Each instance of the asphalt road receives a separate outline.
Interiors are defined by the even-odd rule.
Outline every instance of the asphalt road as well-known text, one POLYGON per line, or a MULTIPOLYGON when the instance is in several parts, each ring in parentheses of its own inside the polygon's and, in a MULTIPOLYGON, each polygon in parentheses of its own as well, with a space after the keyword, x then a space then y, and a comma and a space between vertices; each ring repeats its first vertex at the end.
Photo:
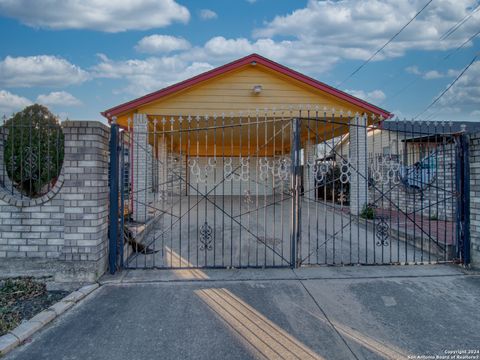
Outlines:
POLYGON ((100 288, 16 350, 7 355, 5 359, 63 359, 68 360, 109 359, 314 359, 404 359, 432 355, 445 355, 452 350, 480 350, 480 276, 464 273, 455 267, 436 265, 428 266, 306 268, 293 271, 288 269, 183 271, 139 270, 104 277, 100 288))

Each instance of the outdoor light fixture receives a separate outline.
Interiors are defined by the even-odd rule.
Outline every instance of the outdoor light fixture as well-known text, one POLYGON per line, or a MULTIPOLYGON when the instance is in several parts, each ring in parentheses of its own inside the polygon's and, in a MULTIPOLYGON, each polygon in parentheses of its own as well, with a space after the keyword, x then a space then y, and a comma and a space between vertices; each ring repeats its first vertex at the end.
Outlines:
POLYGON ((262 86, 260 85, 254 85, 253 90, 252 88, 252 92, 256 95, 260 94, 262 90, 262 86))

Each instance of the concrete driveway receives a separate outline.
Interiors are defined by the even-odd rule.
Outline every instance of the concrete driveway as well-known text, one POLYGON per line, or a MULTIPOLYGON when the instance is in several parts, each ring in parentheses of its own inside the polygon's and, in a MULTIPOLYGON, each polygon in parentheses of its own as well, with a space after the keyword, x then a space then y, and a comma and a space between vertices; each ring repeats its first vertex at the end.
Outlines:
MULTIPOLYGON (((209 196, 207 201, 201 196, 170 197, 166 200, 156 202, 156 209, 166 211, 144 242, 157 253, 148 255, 134 254, 127 262, 128 267, 138 268, 189 267, 266 267, 289 266, 291 258, 291 226, 292 208, 290 195, 278 195, 274 196, 261 196, 250 199, 244 196, 209 196), (206 228, 211 229, 207 236, 201 234, 206 228)), ((391 229, 387 244, 383 246, 378 244, 378 221, 365 224, 365 220, 348 215, 341 207, 326 203, 311 201, 302 197, 301 226, 301 238, 298 252, 303 264, 348 264, 433 263, 444 259, 444 254, 436 255, 430 252, 421 250, 393 236, 393 232, 403 228, 404 224, 395 218, 386 220, 391 229)), ((434 239, 429 239, 427 227, 422 235, 426 250, 430 241, 434 248, 434 239)))
POLYGON ((306 268, 294 271, 285 269, 249 270, 179 270, 175 271, 141 270, 123 272, 113 277, 102 278, 103 286, 78 305, 38 334, 28 343, 9 354, 5 359, 117 359, 385 359, 406 359, 413 356, 442 355, 458 350, 480 350, 480 313, 478 309, 480 294, 480 276, 463 274, 458 268, 447 266, 427 266, 393 267, 306 268))

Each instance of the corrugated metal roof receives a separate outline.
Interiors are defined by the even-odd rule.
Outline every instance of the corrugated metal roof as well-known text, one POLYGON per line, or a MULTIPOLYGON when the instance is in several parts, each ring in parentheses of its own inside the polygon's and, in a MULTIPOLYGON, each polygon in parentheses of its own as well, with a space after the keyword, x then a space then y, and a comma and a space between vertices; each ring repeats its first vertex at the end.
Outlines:
POLYGON ((480 132, 480 122, 462 121, 457 121, 447 122, 443 121, 437 122, 431 121, 427 122, 423 121, 395 120, 387 120, 382 123, 382 128, 386 130, 403 132, 412 135, 412 137, 439 134, 454 134, 462 132, 464 130, 468 133, 480 132))

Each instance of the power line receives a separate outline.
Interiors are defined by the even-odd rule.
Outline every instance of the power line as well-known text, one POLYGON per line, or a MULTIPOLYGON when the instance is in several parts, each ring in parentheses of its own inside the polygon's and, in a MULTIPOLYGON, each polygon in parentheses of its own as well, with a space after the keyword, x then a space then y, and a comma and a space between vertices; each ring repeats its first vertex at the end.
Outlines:
MULTIPOLYGON (((480 9, 480 2, 470 13, 466 15, 460 20, 446 31, 443 35, 440 36, 439 41, 444 40, 452 34, 459 28, 475 13, 480 9)), ((463 43, 456 49, 446 55, 443 60, 447 59, 456 52, 461 49, 470 41, 480 34, 480 31, 479 31, 463 43)), ((395 78, 402 72, 403 68, 402 66, 395 74, 392 78, 395 78)), ((382 83, 381 87, 391 82, 393 80, 389 80, 382 83)), ((395 97, 399 94, 397 93, 393 96, 395 97)), ((408 88, 411 84, 406 87, 408 88)))
POLYGON ((471 41, 477 36, 480 34, 480 29, 478 32, 473 35, 468 39, 461 44, 461 45, 451 52, 444 57, 444 60, 448 59, 448 58, 454 54, 459 50, 463 48, 467 43, 471 41))
MULTIPOLYGON (((418 76, 417 77, 407 84, 401 88, 391 96, 387 97, 389 102, 391 101, 413 85, 421 79, 421 78, 422 77, 418 76)), ((443 61, 448 59, 449 57, 453 55, 461 49, 469 42, 473 40, 474 38, 480 34, 480 31, 479 31, 473 35, 454 50, 449 53, 442 59, 443 61)), ((381 101, 378 105, 382 105, 385 101, 381 101)), ((438 66, 439 61, 435 62, 438 66)))
POLYGON ((393 36, 381 47, 364 62, 357 68, 346 78, 336 87, 339 87, 357 73, 366 65, 391 42, 412 22, 418 17, 433 0, 429 0, 424 7, 413 16, 397 33, 393 36))
MULTIPOLYGON (((421 78, 419 77, 415 77, 415 78, 391 96, 388 97, 389 102, 390 101, 392 100, 409 88, 414 84, 421 78)), ((384 102, 382 102, 378 105, 380 105, 384 102)))
POLYGON ((480 9, 480 5, 476 5, 478 6, 468 14, 453 26, 446 32, 441 36, 440 40, 444 40, 454 33, 457 30, 467 21, 480 9))
POLYGON ((414 118, 415 119, 422 115, 427 111, 441 99, 445 93, 449 91, 449 90, 463 75, 470 67, 475 61, 477 59, 478 55, 476 55, 471 61, 462 71, 451 84, 424 109, 421 113, 417 114, 414 118))
MULTIPOLYGON (((471 41, 480 34, 480 29, 478 32, 474 34, 466 40, 459 46, 454 50, 453 50, 446 55, 442 60, 443 61, 447 60, 449 58, 464 47, 465 45, 471 41)), ((388 97, 388 101, 390 101, 395 98, 406 90, 419 80, 422 77, 416 77, 415 79, 400 89, 396 92, 395 92, 393 96, 388 97)), ((402 69, 400 69, 396 74, 394 77, 398 76, 402 69)), ((381 105, 385 102, 385 99, 378 104, 381 105)), ((480 10, 480 5, 476 8, 480 10)), ((438 66, 439 61, 435 62, 438 66)), ((386 83, 385 81, 384 86, 386 83)), ((391 80, 388 81, 391 82, 391 80)))
MULTIPOLYGON (((443 111, 443 109, 440 109, 435 112, 432 112, 430 115, 423 119, 425 121, 429 121, 435 117, 443 111)), ((420 120, 422 120, 421 118, 420 120)))

